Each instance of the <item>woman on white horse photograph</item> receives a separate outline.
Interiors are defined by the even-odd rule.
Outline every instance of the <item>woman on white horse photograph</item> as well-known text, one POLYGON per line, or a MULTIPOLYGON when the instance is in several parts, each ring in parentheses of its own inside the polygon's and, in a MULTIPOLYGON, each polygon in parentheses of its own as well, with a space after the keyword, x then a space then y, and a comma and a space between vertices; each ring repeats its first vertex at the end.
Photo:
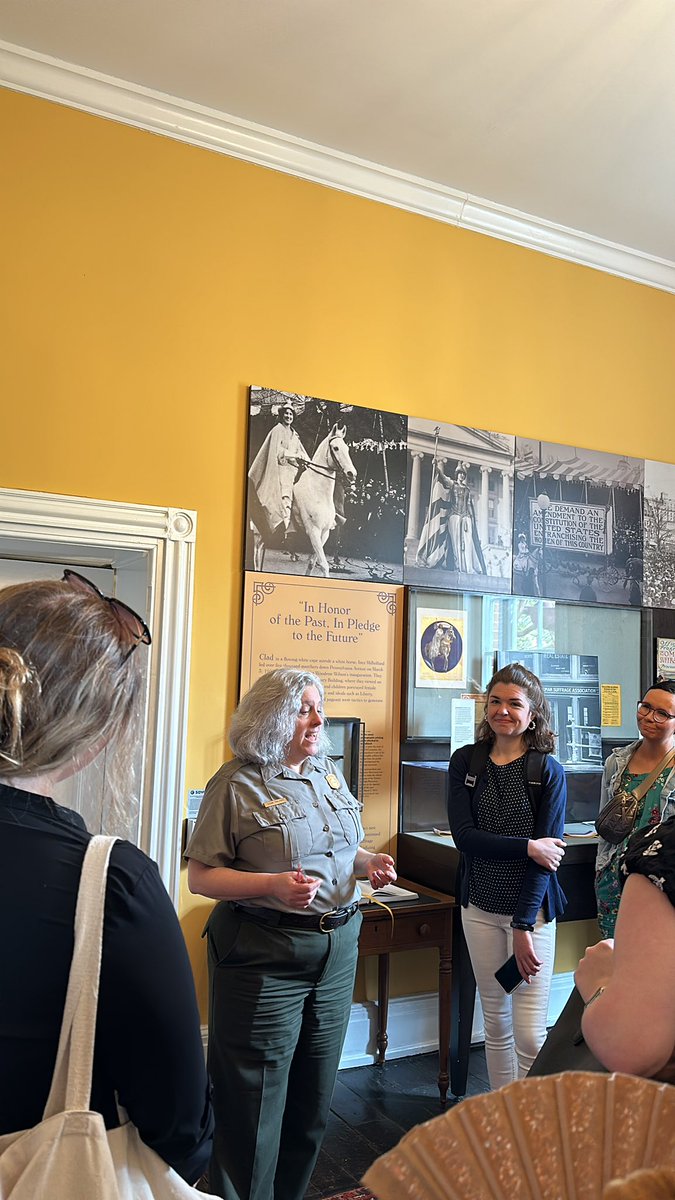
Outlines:
POLYGON ((404 416, 272 389, 250 388, 248 496, 246 520, 246 569, 269 572, 345 577, 380 582, 402 581, 407 424, 404 416))
POLYGON ((295 411, 291 403, 283 402, 278 411, 278 421, 267 435, 248 473, 266 518, 269 532, 273 533, 283 524, 285 534, 289 528, 293 494, 293 486, 303 462, 308 460, 308 456, 293 425, 295 411))

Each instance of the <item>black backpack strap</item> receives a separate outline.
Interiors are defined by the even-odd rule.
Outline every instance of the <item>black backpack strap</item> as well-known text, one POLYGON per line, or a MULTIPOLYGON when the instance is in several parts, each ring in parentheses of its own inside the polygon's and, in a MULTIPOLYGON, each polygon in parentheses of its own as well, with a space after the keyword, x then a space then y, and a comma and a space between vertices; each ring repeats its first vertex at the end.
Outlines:
POLYGON ((474 789, 478 780, 486 768, 490 747, 489 743, 485 741, 481 741, 473 744, 469 768, 465 778, 465 786, 471 789, 474 789))
POLYGON ((531 748, 527 753, 525 765, 526 782, 529 801, 534 815, 536 815, 542 792, 543 767, 547 757, 545 753, 531 748))
MULTIPOLYGON (((525 763, 526 782, 528 797, 534 815, 536 815, 542 793, 543 771, 547 755, 545 753, 531 748, 527 753, 525 763)), ((472 748, 471 757, 468 771, 465 778, 465 786, 473 790, 486 767, 489 756, 490 744, 485 741, 474 743, 472 748)))

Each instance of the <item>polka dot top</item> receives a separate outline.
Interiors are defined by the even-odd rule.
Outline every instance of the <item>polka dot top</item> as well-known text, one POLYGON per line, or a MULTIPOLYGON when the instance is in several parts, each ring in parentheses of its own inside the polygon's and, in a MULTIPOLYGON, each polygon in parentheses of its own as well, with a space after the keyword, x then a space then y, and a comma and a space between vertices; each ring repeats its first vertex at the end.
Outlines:
MULTIPOLYGON (((498 765, 487 759, 487 784, 477 803, 476 823, 478 828, 486 832, 515 837, 532 838, 534 824, 534 816, 528 795, 524 769, 526 756, 524 755, 510 763, 498 765)), ((527 858, 508 860, 485 859, 475 856, 472 861, 469 885, 469 902, 487 912, 511 915, 515 913, 520 892, 528 862, 527 858)))

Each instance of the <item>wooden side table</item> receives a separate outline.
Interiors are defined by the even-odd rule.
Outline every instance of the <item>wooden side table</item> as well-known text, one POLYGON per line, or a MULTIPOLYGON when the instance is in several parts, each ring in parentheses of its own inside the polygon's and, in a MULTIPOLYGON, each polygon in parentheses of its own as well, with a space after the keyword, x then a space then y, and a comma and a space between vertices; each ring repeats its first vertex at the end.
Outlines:
POLYGON ((449 1083, 448 1068, 451 1010, 452 951, 454 898, 407 881, 400 878, 399 885, 419 892, 419 899, 414 901, 396 901, 390 906, 394 915, 393 929, 390 915, 376 904, 362 906, 363 922, 359 940, 359 958, 378 955, 378 1002, 377 1065, 384 1063, 388 1043, 387 1030, 389 991, 389 966, 391 953, 434 947, 439 949, 439 1073, 438 1082, 441 1106, 445 1106, 449 1083))

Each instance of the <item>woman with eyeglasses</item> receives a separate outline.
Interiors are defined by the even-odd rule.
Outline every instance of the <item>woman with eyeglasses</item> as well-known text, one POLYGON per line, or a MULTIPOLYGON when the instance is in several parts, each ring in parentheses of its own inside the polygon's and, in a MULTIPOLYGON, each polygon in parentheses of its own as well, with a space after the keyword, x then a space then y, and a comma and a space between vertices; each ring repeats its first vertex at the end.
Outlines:
MULTIPOLYGON (((0 990, 0 1136, 35 1127, 42 1119, 53 1072, 72 955, 75 908, 84 855, 91 838, 80 816, 52 799, 55 785, 85 767, 106 746, 106 779, 120 812, 131 803, 130 765, 138 738, 142 684, 141 642, 150 645, 150 633, 143 620, 122 602, 104 595, 84 577, 67 570, 63 580, 42 580, 0 589, 0 934, 3 980, 0 990)), ((108 1130, 119 1126, 118 1101, 127 1111, 143 1141, 190 1183, 199 1178, 210 1155, 212 1122, 193 979, 178 919, 153 862, 129 842, 117 841, 112 848, 106 895, 101 975, 93 1070, 91 1108, 102 1115, 108 1130)))
POLYGON ((640 738, 628 746, 614 749, 606 761, 601 784, 600 815, 607 804, 621 791, 634 793, 654 774, 651 785, 638 804, 634 823, 622 840, 614 844, 600 837, 597 853, 595 883, 599 923, 604 938, 613 938, 621 893, 620 876, 620 861, 631 833, 653 826, 675 814, 675 681, 658 679, 648 690, 637 706, 637 722, 640 738))

